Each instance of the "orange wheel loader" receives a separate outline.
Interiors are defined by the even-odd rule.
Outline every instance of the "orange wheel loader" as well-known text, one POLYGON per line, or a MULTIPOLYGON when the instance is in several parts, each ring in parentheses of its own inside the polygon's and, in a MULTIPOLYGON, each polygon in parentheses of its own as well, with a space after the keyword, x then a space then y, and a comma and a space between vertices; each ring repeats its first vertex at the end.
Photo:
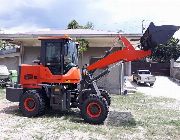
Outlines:
POLYGON ((136 51, 129 41, 124 37, 119 35, 117 39, 124 44, 124 48, 114 52, 112 52, 113 47, 108 51, 106 51, 106 54, 100 59, 96 62, 84 68, 80 71, 78 64, 78 44, 70 38, 66 36, 61 36, 39 37, 39 40, 41 40, 41 45, 40 60, 34 60, 35 65, 22 64, 19 67, 18 84, 11 87, 6 87, 6 99, 13 102, 19 102, 19 108, 23 115, 29 117, 33 117, 45 114, 46 109, 49 108, 61 111, 68 111, 71 107, 80 108, 81 115, 85 122, 95 124, 102 124, 107 117, 109 105, 110 105, 111 101, 110 97, 107 91, 103 89, 99 89, 96 83, 96 81, 102 77, 110 72, 111 68, 106 68, 103 72, 96 76, 93 76, 94 72, 98 69, 106 67, 112 64, 118 65, 118 62, 125 62, 137 60, 151 55, 151 49, 155 47, 159 44, 165 44, 180 27, 170 25, 156 26, 152 23, 151 23, 147 30, 141 38, 141 49, 136 51))

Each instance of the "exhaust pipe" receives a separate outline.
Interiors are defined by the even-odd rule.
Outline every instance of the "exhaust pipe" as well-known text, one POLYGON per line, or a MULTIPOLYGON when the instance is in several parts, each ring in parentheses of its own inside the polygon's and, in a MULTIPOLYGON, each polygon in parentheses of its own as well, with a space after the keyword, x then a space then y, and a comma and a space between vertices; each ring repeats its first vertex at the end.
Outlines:
POLYGON ((151 22, 149 26, 143 35, 140 40, 141 45, 141 49, 144 50, 152 50, 156 47, 161 44, 166 44, 171 37, 172 37, 177 30, 179 30, 180 26, 169 25, 155 26, 153 22, 151 22))

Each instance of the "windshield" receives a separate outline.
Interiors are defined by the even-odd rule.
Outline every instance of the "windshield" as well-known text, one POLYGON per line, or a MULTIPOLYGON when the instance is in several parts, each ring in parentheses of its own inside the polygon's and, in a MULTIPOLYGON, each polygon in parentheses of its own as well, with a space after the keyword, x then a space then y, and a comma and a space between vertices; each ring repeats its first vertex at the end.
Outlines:
POLYGON ((46 62, 49 63, 60 63, 60 57, 61 49, 60 45, 62 44, 58 43, 52 42, 54 43, 47 43, 46 46, 46 62))
POLYGON ((65 55, 64 59, 65 63, 72 63, 77 65, 78 63, 78 53, 76 45, 76 43, 70 40, 66 45, 65 43, 65 55))

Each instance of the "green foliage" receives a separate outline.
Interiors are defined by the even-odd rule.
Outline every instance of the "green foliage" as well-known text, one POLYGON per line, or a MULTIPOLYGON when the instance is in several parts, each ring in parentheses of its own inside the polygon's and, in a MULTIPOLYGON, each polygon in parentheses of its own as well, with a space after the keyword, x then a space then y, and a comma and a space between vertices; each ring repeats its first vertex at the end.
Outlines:
POLYGON ((85 50, 86 52, 89 46, 89 42, 87 40, 83 39, 79 39, 75 40, 79 43, 79 48, 78 49, 79 53, 81 53, 82 54, 85 50))
MULTIPOLYGON (((82 26, 84 25, 79 25, 79 24, 76 20, 72 20, 68 25, 67 28, 70 29, 93 29, 94 27, 93 23, 88 21, 86 24, 87 25, 82 26)), ((79 43, 79 52, 82 54, 85 50, 86 52, 89 46, 89 42, 85 39, 79 39, 75 40, 79 43)))
POLYGON ((172 59, 176 59, 175 60, 180 56, 180 45, 177 43, 179 43, 179 39, 172 38, 164 45, 160 45, 153 49, 155 50, 152 50, 152 55, 150 57, 153 61, 160 62, 168 62, 172 59))
POLYGON ((79 27, 79 25, 77 21, 75 20, 73 20, 69 23, 67 28, 70 29, 78 29, 79 27))
POLYGON ((70 29, 94 29, 94 24, 93 23, 88 21, 86 24, 87 25, 82 26, 84 25, 79 25, 79 24, 76 20, 72 20, 68 25, 67 28, 70 29))
POLYGON ((93 23, 88 21, 84 27, 84 29, 94 29, 94 24, 93 23))

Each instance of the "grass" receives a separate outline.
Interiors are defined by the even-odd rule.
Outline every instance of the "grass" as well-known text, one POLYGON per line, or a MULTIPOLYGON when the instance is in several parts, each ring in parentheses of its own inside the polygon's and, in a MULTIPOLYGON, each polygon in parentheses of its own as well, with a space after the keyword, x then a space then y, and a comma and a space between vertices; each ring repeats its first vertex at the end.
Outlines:
POLYGON ((4 89, 0 88, 0 100, 5 98, 5 96, 4 89))
MULTIPOLYGON (((110 108, 109 116, 106 121, 103 125, 91 125, 86 123, 81 119, 79 114, 79 110, 76 109, 66 113, 59 113, 51 111, 45 115, 41 117, 33 118, 29 118, 23 117, 17 108, 17 104, 13 104, 8 102, 6 103, 10 106, 0 111, 0 127, 3 131, 0 134, 3 139, 24 139, 22 138, 31 139, 88 139, 92 140, 99 139, 111 139, 115 140, 120 139, 167 139, 180 140, 180 102, 174 99, 165 98, 161 98, 146 96, 140 93, 136 93, 125 96, 116 95, 112 96, 112 104, 110 108)), ((0 96, 0 106, 1 104, 1 100, 5 97, 3 92, 0 96)))
POLYGON ((142 94, 138 93, 134 94, 127 97, 113 97, 114 102, 113 103, 112 108, 117 108, 123 110, 130 110, 134 117, 136 124, 136 128, 141 127, 145 133, 144 136, 145 139, 180 139, 180 115, 179 117, 180 111, 180 102, 179 102, 174 99, 165 98, 161 98, 146 96, 142 94))

